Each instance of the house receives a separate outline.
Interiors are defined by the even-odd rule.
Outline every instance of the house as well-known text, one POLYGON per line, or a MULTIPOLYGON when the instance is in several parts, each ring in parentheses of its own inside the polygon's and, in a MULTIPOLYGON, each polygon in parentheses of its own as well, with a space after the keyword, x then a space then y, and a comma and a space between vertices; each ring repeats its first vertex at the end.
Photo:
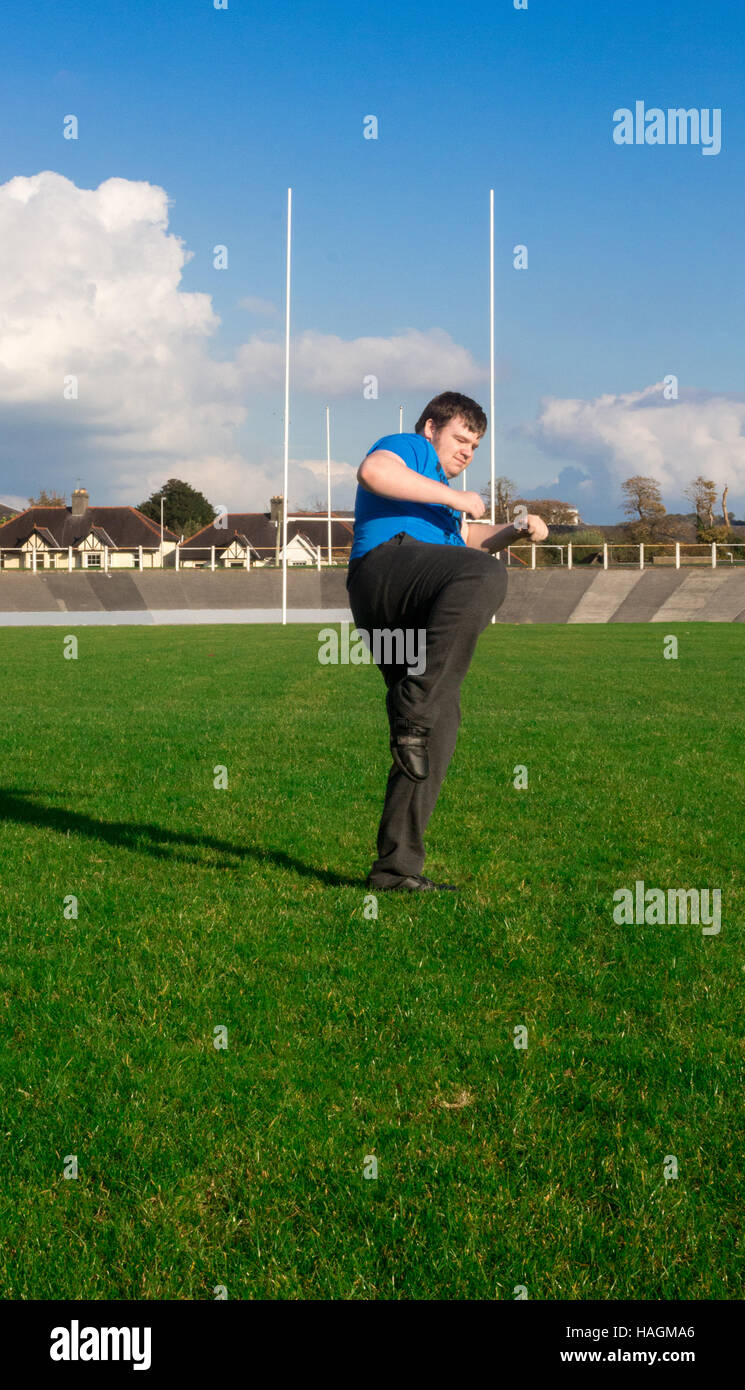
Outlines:
MULTIPOLYGON (((212 567, 214 546, 214 565, 224 568, 247 568, 247 560, 251 566, 282 563, 282 497, 271 498, 270 511, 265 513, 224 513, 179 546, 179 566, 189 568, 212 567)), ((328 525, 326 513, 311 512, 299 514, 300 520, 288 520, 287 565, 317 564, 319 553, 322 561, 328 558, 328 525)), ((332 560, 342 562, 348 560, 353 537, 353 520, 332 512, 331 531, 332 560)))
MULTIPOLYGON (((161 541, 160 527, 136 508, 129 506, 90 506, 87 489, 78 488, 73 491, 71 506, 31 506, 0 525, 0 567, 4 569, 54 570, 152 567, 161 563, 160 553, 161 541)), ((180 536, 164 527, 163 536, 163 556, 173 552, 180 536)))
POLYGON ((539 515, 552 529, 560 526, 565 529, 569 527, 578 527, 581 523, 581 518, 577 508, 558 499, 550 498, 527 499, 522 497, 515 499, 511 506, 524 505, 529 513, 539 515))

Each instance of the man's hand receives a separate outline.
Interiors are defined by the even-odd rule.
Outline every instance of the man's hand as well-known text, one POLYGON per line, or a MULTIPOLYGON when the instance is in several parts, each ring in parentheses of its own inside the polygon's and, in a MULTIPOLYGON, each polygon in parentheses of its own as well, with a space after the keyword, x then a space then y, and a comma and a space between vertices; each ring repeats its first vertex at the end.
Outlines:
POLYGON ((465 491, 459 492, 455 491, 453 499, 450 505, 454 508, 475 519, 482 518, 486 510, 486 506, 479 493, 472 491, 465 491))
POLYGON ((540 516, 533 514, 528 514, 525 519, 525 532, 530 542, 536 543, 544 540, 548 535, 548 528, 546 524, 540 516))
POLYGON ((534 514, 524 514, 511 523, 496 526, 491 524, 462 524, 462 537, 468 546, 481 549, 489 554, 497 554, 511 545, 517 545, 527 542, 540 542, 548 536, 548 527, 540 517, 534 514))

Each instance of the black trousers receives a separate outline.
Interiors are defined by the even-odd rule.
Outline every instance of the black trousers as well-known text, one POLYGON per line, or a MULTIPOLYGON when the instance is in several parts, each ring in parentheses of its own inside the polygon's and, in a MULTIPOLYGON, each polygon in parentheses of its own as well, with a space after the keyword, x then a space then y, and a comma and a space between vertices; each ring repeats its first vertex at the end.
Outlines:
POLYGON ((351 563, 346 583, 355 626, 374 636, 375 630, 426 630, 426 650, 423 669, 412 675, 411 668, 422 666, 421 659, 411 660, 412 645, 407 650, 407 663, 391 659, 402 655, 382 642, 371 650, 387 686, 386 704, 389 720, 403 716, 428 730, 430 774, 424 782, 413 782, 393 764, 389 773, 377 841, 377 857, 370 874, 372 886, 389 887, 407 876, 421 874, 425 857, 423 838, 454 750, 461 718, 460 689, 480 634, 505 600, 508 573, 502 559, 466 546, 420 542, 403 532, 351 563))

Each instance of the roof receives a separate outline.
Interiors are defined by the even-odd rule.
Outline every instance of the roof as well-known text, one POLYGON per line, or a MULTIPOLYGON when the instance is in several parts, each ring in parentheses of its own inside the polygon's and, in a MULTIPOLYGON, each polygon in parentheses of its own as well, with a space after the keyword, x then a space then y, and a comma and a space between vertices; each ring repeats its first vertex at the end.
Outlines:
POLYGON ((229 536, 227 540, 220 543, 220 546, 216 546, 216 550, 219 550, 221 546, 225 550, 229 549, 236 540, 242 548, 247 548, 258 555, 256 548, 245 534, 235 531, 229 536))
POLYGON ((318 546, 313 544, 313 542, 309 540, 308 536, 301 532, 297 532, 292 536, 288 536, 288 551, 293 546, 298 546, 315 558, 318 550, 318 546))
POLYGON ((37 524, 32 527, 32 534, 35 532, 43 539, 46 544, 52 548, 59 548, 58 544, 54 537, 47 527, 46 527, 37 524))
MULTIPOLYGON (((0 526, 0 548, 21 548, 35 528, 40 534, 46 533, 52 538, 50 544, 60 547, 77 546, 92 532, 103 543, 113 548, 158 547, 161 527, 132 506, 89 506, 79 517, 73 517, 71 506, 31 506, 0 526)), ((178 543, 179 535, 164 526, 164 539, 178 543)))
POLYGON ((117 548, 116 544, 106 529, 101 524, 94 524, 91 528, 90 534, 103 543, 111 548, 117 548))
MULTIPOLYGON (((181 551, 208 549, 213 545, 220 550, 225 549, 235 537, 248 540, 252 546, 261 551, 274 551, 277 539, 277 529, 269 513, 231 513, 223 514, 224 525, 219 527, 212 523, 204 527, 182 544, 181 551)), ((328 528, 326 514, 310 513, 295 521, 287 521, 288 540, 299 534, 304 534, 315 546, 327 544, 328 528)), ((353 538, 353 527, 351 522, 335 518, 332 513, 331 530, 332 548, 338 549, 350 546, 353 538)))
MULTIPOLYGON (((326 520, 328 514, 326 510, 307 511, 301 508, 293 509, 292 515, 315 518, 322 520, 326 520)), ((332 519, 354 520, 354 510, 332 510, 330 514, 332 519)))

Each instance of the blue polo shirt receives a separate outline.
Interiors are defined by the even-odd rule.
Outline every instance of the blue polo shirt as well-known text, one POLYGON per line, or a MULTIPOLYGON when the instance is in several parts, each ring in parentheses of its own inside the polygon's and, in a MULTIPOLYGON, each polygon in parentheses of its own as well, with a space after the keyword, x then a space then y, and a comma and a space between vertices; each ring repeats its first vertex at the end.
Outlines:
MULTIPOLYGON (((355 504, 354 538, 349 563, 403 531, 417 540, 438 544, 465 545, 460 532, 462 512, 443 505, 380 497, 358 485, 355 504)), ((395 453, 410 468, 421 475, 444 484, 449 483, 432 444, 422 435, 405 433, 386 436, 378 440, 369 451, 368 455, 379 449, 395 453)))

